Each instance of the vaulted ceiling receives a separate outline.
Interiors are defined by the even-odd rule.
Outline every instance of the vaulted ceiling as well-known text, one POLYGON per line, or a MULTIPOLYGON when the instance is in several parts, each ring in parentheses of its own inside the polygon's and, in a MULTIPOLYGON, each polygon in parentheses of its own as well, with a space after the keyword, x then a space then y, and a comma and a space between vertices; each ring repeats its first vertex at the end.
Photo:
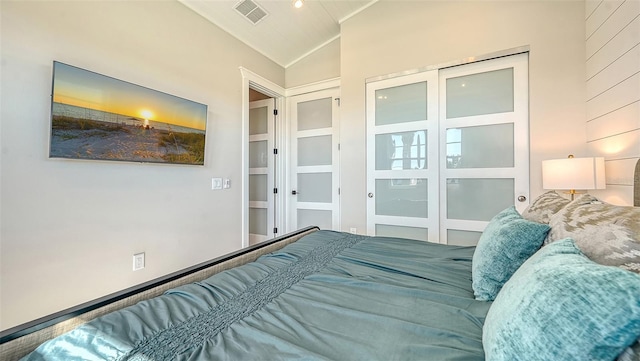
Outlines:
POLYGON ((379 0, 304 0, 303 7, 295 8, 293 0, 178 0, 183 4, 240 40, 285 68, 339 37, 341 23, 379 0))

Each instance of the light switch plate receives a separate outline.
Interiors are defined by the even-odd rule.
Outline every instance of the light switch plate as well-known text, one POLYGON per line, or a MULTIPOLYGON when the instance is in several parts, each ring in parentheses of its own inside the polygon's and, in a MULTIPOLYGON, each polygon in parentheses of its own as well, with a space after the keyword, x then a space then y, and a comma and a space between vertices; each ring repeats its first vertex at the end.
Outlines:
POLYGON ((222 178, 212 178, 212 190, 219 190, 223 188, 223 183, 222 178))

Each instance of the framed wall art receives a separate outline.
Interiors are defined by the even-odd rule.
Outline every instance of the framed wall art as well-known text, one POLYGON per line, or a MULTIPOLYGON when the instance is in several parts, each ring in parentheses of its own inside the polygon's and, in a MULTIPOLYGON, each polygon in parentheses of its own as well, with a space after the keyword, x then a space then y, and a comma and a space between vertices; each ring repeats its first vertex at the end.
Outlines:
POLYGON ((204 165, 205 143, 207 116, 207 106, 199 103, 62 63, 54 60, 51 111, 50 158, 61 158, 204 165))

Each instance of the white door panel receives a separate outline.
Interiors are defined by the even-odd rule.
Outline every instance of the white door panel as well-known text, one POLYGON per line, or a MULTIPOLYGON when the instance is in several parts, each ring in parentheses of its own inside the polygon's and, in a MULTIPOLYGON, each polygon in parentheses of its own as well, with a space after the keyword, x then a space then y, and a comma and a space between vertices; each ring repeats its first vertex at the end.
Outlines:
POLYGON ((440 180, 440 210, 441 242, 452 244, 468 244, 473 238, 477 240, 490 219, 498 212, 511 205, 515 205, 520 212, 528 205, 528 201, 518 202, 518 196, 529 197, 528 86, 528 54, 510 56, 441 70, 439 75, 440 95, 440 151, 441 155, 440 180))
POLYGON ((267 99, 249 103, 249 212, 248 216, 249 230, 249 244, 251 245, 274 237, 275 219, 274 204, 274 169, 275 165, 273 152, 275 139, 274 99, 267 99))
POLYGON ((410 236, 421 239, 438 239, 437 174, 438 170, 437 125, 438 110, 437 85, 437 70, 405 77, 395 78, 367 84, 367 233, 390 236, 410 236))
POLYGON ((340 230, 339 205, 339 129, 338 105, 339 90, 335 88, 289 97, 290 131, 291 137, 289 197, 289 224, 290 231, 310 225, 315 225, 323 229, 340 230))

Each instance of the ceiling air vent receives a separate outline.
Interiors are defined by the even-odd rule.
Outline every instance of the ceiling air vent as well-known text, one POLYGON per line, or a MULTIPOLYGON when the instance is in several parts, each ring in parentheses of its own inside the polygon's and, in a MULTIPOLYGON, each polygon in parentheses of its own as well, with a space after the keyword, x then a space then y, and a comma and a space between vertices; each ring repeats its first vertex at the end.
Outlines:
POLYGON ((254 25, 261 21, 267 14, 265 10, 263 9, 252 0, 244 0, 236 4, 234 8, 248 20, 254 25))

